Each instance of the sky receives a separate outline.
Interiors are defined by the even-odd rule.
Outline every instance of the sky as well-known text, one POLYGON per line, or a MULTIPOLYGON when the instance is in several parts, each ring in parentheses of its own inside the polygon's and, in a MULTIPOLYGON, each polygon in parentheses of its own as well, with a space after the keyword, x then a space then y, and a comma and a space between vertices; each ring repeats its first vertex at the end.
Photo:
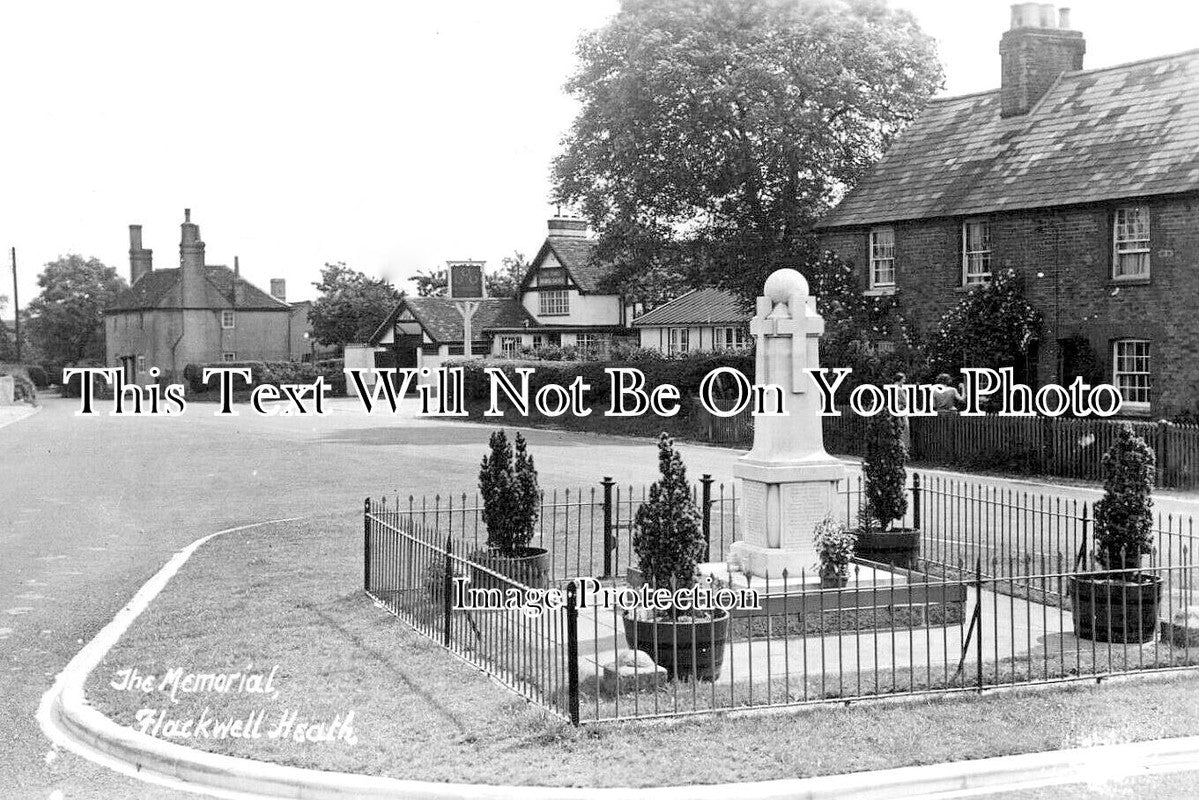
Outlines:
MULTIPOLYGON (((290 2, 113 2, 4 3, 0 8, 0 198, 0 295, 13 296, 7 249, 16 247, 21 306, 37 293, 36 277, 45 263, 70 252, 97 257, 128 279, 128 224, 141 224, 157 268, 178 266, 179 227, 186 206, 201 229, 209 263, 230 265, 238 255, 243 276, 266 289, 271 278, 287 278, 288 300, 313 299, 321 265, 338 261, 411 290, 407 277, 455 259, 483 259, 492 267, 516 250, 532 258, 544 238, 550 203, 549 167, 578 107, 561 89, 574 67, 578 34, 603 25, 618 9, 618 0, 490 0, 290 2)), ((1107 66, 1199 47, 1199 6, 1188 2, 1081 0, 1071 4, 1072 25, 1087 37, 1086 68, 1107 66)), ((1009 27, 1009 3, 992 0, 891 0, 891 5, 909 10, 938 42, 949 95, 993 89, 999 85, 998 37, 1009 27)))

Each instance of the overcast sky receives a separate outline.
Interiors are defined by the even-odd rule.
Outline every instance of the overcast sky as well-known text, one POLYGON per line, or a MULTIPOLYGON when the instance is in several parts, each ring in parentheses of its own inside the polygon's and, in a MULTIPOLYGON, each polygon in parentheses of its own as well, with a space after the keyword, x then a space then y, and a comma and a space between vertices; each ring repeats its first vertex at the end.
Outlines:
MULTIPOLYGON (((22 306, 36 293, 35 278, 44 263, 70 251, 96 256, 128 278, 128 224, 141 223, 157 268, 176 266, 183 207, 190 207, 207 245, 208 262, 227 265, 239 254, 243 275, 266 289, 270 277, 286 277, 290 300, 311 298, 321 265, 332 260, 401 283, 413 273, 453 259, 486 259, 491 267, 516 249, 531 257, 543 239, 549 192, 548 166, 576 109, 560 88, 573 69, 577 34, 603 24, 618 8, 618 0, 441 0, 437 2, 93 2, 4 3, 0 12, 0 245, 5 248, 0 293, 12 297, 7 248, 17 247, 22 306)), ((1080 0, 1072 5, 1072 25, 1087 38, 1086 67, 1100 67, 1199 47, 1199 12, 1191 2, 1080 0)), ((938 39, 950 95, 996 88, 999 81, 998 41, 1009 22, 1009 3, 993 0, 891 0, 916 15, 923 28, 938 39)))

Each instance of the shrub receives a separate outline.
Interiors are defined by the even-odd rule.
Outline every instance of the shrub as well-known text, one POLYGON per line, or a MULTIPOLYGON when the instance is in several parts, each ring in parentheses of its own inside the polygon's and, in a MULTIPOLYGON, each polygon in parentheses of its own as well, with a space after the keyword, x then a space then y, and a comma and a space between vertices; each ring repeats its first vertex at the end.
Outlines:
POLYGON ((868 530, 872 521, 877 521, 883 530, 890 528, 894 521, 902 519, 907 509, 907 498, 905 490, 907 450, 904 443, 902 418, 883 412, 867 419, 863 471, 865 479, 865 499, 864 522, 868 530))
POLYGON ((515 438, 516 450, 515 455, 504 432, 500 430, 493 432, 489 441, 490 453, 482 459, 479 477, 479 485, 483 500, 483 521, 487 529, 487 546, 507 557, 520 556, 533 538, 538 512, 539 493, 535 468, 523 437, 518 433, 515 438))
POLYGON ((26 370, 28 377, 36 389, 46 389, 49 385, 48 374, 44 368, 38 365, 27 365, 26 370))
POLYGON ((692 583, 697 565, 705 549, 699 512, 693 499, 682 460, 668 435, 664 432, 659 439, 659 460, 660 478, 650 487, 647 500, 642 503, 635 516, 632 542, 643 578, 649 585, 659 587, 688 586, 692 583))
POLYGON ((1140 556, 1152 551, 1152 492, 1156 455, 1141 437, 1136 436, 1130 424, 1120 425, 1116 440, 1103 456, 1104 496, 1094 504, 1094 536, 1097 560, 1108 569, 1132 569, 1139 566, 1140 556))
POLYGON ((826 518, 816 526, 814 540, 819 561, 819 571, 821 575, 832 573, 843 577, 848 574, 848 569, 857 539, 857 535, 848 530, 845 524, 830 517, 826 518))

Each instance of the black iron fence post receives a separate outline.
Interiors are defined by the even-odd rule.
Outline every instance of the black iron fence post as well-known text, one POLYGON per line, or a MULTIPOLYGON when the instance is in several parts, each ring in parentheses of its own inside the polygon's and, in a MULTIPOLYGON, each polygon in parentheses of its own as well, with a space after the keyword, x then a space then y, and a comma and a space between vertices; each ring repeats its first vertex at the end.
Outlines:
POLYGON ((580 723, 579 668, 577 595, 578 591, 577 582, 571 581, 567 586, 566 609, 567 658, 568 712, 571 724, 577 727, 580 723))
POLYGON ((922 494, 921 487, 921 481, 919 473, 913 473, 912 484, 912 500, 913 522, 913 528, 918 531, 921 529, 922 494))
POLYGON ((1075 570, 1082 569, 1086 569, 1088 565, 1089 526, 1090 522, 1087 505, 1084 503, 1082 507, 1082 513, 1079 519, 1081 530, 1080 542, 1074 565, 1075 570))
POLYGON ((615 545, 613 526, 613 489, 615 482, 611 477, 605 476, 602 481, 603 493, 603 578, 612 577, 612 555, 615 545))
POLYGON ((1156 486, 1161 487, 1165 485, 1164 480, 1169 460, 1168 433, 1170 423, 1163 419, 1158 422, 1156 433, 1155 452, 1156 473, 1155 478, 1156 486))
POLYGON ((977 664, 976 668, 977 690, 980 695, 983 691, 984 680, 983 657, 983 634, 984 630, 983 617, 982 574, 981 557, 976 560, 975 580, 976 596, 978 605, 976 650, 977 664))
POLYGON ((705 544, 706 561, 711 561, 711 510, 712 504, 711 491, 714 480, 710 474, 703 474, 700 480, 702 488, 701 494, 702 508, 702 528, 705 544))
POLYGON ((453 584, 452 545, 452 535, 447 535, 445 550, 443 585, 443 609, 444 617, 443 644, 449 649, 451 641, 451 627, 453 606, 452 597, 453 584))
POLYGON ((370 524, 370 499, 368 496, 364 501, 363 519, 364 525, 364 561, 363 584, 364 591, 370 592, 371 553, 370 538, 371 525, 370 524))

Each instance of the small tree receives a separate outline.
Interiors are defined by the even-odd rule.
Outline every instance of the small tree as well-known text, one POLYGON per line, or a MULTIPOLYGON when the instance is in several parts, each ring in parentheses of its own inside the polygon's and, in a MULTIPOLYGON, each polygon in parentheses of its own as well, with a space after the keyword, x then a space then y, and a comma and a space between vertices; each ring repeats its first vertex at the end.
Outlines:
POLYGON ((889 529, 895 520, 901 520, 907 511, 906 480, 905 463, 908 455, 903 435, 903 423, 902 418, 883 412, 867 419, 866 432, 866 447, 863 471, 865 478, 865 496, 864 525, 868 531, 872 521, 877 521, 882 530, 889 529))
POLYGON ((513 525, 517 532, 515 537, 520 547, 526 547, 533 537, 536 523, 539 515, 540 495, 537 473, 532 456, 528 452, 526 439, 518 432, 515 437, 514 482, 514 499, 515 511, 513 525))
POLYGON ((504 431, 494 431, 489 440, 490 453, 483 458, 479 475, 479 487, 484 501, 483 520, 487 530, 487 545, 506 557, 519 557, 532 540, 538 512, 539 493, 535 468, 523 437, 517 433, 515 455, 504 431))
POLYGON ((953 373, 964 367, 983 367, 996 369, 1017 364, 1027 355, 1031 343, 1042 336, 1043 315, 1026 297, 1021 275, 1011 269, 997 271, 990 282, 973 286, 959 304, 944 315, 931 335, 927 348, 932 371, 953 373))
POLYGON ((643 579, 653 587, 690 586, 696 566, 704 551, 704 546, 699 512, 693 499, 682 460, 673 445, 673 440, 664 432, 659 438, 659 465, 661 476, 650 488, 648 498, 637 511, 633 536, 633 546, 637 554, 643 579))
POLYGON ((1134 569, 1138 567, 1141 555, 1151 552, 1153 519, 1151 494, 1154 478, 1155 454, 1145 441, 1134 433, 1130 424, 1121 425, 1114 443, 1103 456, 1104 482, 1104 497, 1094 504, 1094 537, 1097 559, 1107 569, 1134 569))

